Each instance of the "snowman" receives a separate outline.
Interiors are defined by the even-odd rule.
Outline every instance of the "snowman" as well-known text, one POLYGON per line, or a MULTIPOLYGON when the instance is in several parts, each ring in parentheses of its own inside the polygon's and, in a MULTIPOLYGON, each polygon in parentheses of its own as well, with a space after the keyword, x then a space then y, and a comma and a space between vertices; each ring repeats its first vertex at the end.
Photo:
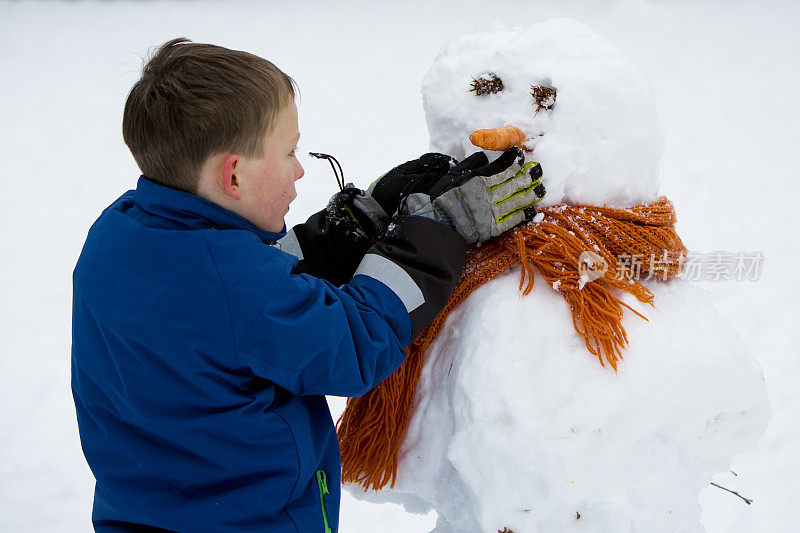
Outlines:
MULTIPOLYGON (((697 496, 716 473, 728 471, 733 456, 754 448, 766 428, 769 410, 761 368, 729 324, 713 308, 708 294, 680 278, 640 280, 653 296, 653 307, 626 293, 616 294, 628 310, 621 319, 628 342, 616 371, 588 354, 585 340, 577 334, 569 305, 539 272, 531 272, 534 289, 527 295, 520 294, 520 267, 515 267, 473 290, 449 315, 424 357, 409 422, 399 451, 395 483, 376 492, 355 484, 346 486, 356 498, 403 504, 409 512, 437 512, 435 533, 597 531, 621 532, 702 531, 697 496)), ((461 159, 480 149, 502 149, 485 141, 502 127, 525 152, 526 160, 540 163, 547 192, 542 207, 580 204, 624 208, 656 201, 659 190, 658 164, 663 148, 663 137, 649 86, 632 62, 583 24, 569 20, 555 20, 523 30, 498 29, 470 34, 447 46, 434 61, 423 82, 423 99, 432 150, 461 159)))

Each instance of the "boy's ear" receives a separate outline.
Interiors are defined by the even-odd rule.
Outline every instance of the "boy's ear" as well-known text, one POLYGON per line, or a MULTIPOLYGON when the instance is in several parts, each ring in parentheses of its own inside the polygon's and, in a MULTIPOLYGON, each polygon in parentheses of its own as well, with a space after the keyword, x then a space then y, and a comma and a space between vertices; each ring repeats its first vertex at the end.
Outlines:
POLYGON ((237 155, 231 154, 224 160, 221 177, 222 181, 221 184, 226 194, 236 200, 241 200, 241 191, 237 180, 235 174, 236 167, 238 163, 239 159, 237 155))

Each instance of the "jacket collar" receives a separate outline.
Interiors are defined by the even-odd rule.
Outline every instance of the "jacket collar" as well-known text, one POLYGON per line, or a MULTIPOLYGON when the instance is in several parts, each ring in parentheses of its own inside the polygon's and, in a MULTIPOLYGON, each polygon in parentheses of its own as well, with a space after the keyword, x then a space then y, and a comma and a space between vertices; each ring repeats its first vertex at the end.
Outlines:
POLYGON ((272 244, 286 235, 286 227, 279 233, 273 233, 261 230, 249 221, 237 214, 199 196, 158 184, 142 175, 138 180, 134 198, 136 203, 144 210, 154 215, 176 222, 190 229, 234 229, 247 230, 253 232, 265 243, 272 244))

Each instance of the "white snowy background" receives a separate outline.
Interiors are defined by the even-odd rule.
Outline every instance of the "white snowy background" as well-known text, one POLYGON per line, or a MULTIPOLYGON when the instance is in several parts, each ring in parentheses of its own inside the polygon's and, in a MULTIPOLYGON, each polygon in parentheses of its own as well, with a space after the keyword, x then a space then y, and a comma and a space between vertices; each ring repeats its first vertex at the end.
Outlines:
MULTIPOLYGON (((555 17, 571 17, 586 23, 629 55, 651 82, 667 137, 661 167, 662 192, 675 202, 684 243, 693 251, 761 252, 764 256, 759 281, 705 281, 717 307, 738 331, 763 366, 774 416, 759 448, 734 460, 734 475, 719 476, 718 482, 755 500, 752 506, 712 486, 700 493, 704 524, 710 532, 796 531, 793 505, 800 499, 798 447, 800 443, 800 339, 797 274, 800 258, 796 201, 800 188, 794 154, 800 145, 800 37, 797 31, 800 5, 791 3, 630 1, 620 2, 439 2, 430 0, 379 5, 375 2, 183 2, 18 2, 0 4, 0 319, 0 531, 89 531, 93 480, 81 454, 69 385, 71 272, 90 224, 104 207, 135 183, 139 173, 121 138, 122 106, 148 49, 176 35, 246 50, 270 59, 297 80, 302 94, 300 105, 301 149, 331 152, 342 162, 348 179, 363 186, 391 166, 426 152, 428 145, 419 82, 441 47, 459 36, 497 21, 523 27, 555 17)), ((359 502, 343 495, 341 531, 427 532, 436 517, 408 515, 398 506, 359 502)), ((302 159, 306 172, 286 223, 293 225, 321 207, 336 187, 327 163, 302 159)), ((335 418, 342 411, 345 400, 330 398, 335 418)))

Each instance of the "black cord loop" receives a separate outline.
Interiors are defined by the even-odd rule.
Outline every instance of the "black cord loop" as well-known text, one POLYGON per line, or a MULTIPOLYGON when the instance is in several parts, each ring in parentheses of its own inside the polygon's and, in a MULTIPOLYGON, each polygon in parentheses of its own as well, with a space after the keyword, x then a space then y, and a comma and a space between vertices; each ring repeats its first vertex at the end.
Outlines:
POLYGON ((341 191, 345 190, 345 185, 344 174, 341 166, 336 158, 328 154, 321 153, 309 152, 309 155, 315 158, 320 159, 326 159, 330 164, 335 176, 338 185, 341 191), (334 165, 335 162, 336 168, 334 165), (337 166, 338 168, 338 173, 337 170, 337 166))

